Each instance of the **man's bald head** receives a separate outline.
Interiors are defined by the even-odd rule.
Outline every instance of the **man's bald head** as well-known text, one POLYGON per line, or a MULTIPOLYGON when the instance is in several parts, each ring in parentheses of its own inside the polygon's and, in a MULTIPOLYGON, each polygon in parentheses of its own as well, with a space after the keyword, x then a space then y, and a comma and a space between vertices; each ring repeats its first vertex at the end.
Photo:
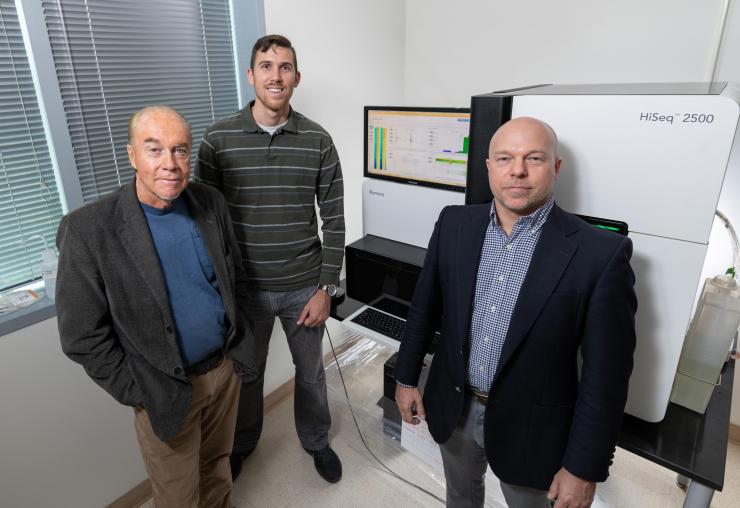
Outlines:
POLYGON ((136 111, 130 118, 128 122, 128 143, 133 144, 136 130, 141 119, 146 116, 155 113, 171 116, 178 119, 186 128, 192 139, 191 127, 188 121, 175 109, 166 105, 154 105, 142 108, 136 111))
POLYGON ((541 134, 543 144, 542 149, 547 151, 553 155, 553 158, 557 159, 558 153, 558 138, 553 128, 545 122, 536 118, 530 117, 517 117, 503 124, 494 134, 491 139, 489 146, 489 159, 493 156, 495 143, 504 137, 513 133, 525 132, 531 135, 541 134))

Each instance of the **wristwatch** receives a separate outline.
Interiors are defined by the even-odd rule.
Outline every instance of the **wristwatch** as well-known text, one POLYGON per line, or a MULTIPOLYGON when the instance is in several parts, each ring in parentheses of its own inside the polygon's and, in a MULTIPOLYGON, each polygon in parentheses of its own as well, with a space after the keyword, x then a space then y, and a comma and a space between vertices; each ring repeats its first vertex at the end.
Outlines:
POLYGON ((337 293, 337 288, 335 285, 331 284, 326 284, 328 285, 319 285, 317 289, 325 291, 331 298, 335 297, 337 293))

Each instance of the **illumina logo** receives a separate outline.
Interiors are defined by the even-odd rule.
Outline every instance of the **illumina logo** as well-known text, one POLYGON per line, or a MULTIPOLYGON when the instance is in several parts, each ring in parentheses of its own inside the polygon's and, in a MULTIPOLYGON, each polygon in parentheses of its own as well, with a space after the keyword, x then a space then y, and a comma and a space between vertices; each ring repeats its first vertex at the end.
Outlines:
POLYGON ((384 193, 375 191, 374 192, 371 188, 369 191, 370 196, 371 195, 384 197, 384 193))

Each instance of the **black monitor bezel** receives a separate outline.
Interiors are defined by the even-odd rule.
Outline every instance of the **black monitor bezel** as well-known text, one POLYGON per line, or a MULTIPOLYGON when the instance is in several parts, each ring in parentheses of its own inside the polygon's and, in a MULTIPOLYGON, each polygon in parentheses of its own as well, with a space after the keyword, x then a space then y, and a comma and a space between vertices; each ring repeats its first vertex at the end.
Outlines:
MULTIPOLYGON (((363 139, 363 176, 367 178, 390 181, 406 184, 433 188, 465 193, 466 189, 466 184, 462 184, 461 186, 432 182, 424 180, 375 174, 369 172, 368 167, 369 162, 368 135, 368 115, 369 111, 402 111, 426 113, 452 113, 471 114, 470 108, 438 107, 419 107, 397 106, 364 106, 363 139)), ((468 165, 466 165, 466 173, 468 169, 468 165)))

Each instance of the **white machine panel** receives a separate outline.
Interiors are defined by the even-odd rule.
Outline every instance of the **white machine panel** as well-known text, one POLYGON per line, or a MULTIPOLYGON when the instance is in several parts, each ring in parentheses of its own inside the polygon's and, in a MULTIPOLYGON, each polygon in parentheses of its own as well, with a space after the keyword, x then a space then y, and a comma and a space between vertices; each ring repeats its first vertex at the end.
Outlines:
POLYGON ((707 249, 707 245, 629 232, 634 248, 631 264, 636 275, 636 291, 638 299, 638 308, 636 316, 637 342, 627 404, 625 411, 646 421, 657 422, 663 419, 667 406, 675 373, 689 321, 695 293, 707 249))
POLYGON ((375 179, 366 179, 363 183, 363 234, 369 234, 423 248, 427 248, 436 221, 442 209, 449 205, 462 205, 465 201, 465 193, 416 186, 375 179))
POLYGON ((738 120, 738 103, 722 95, 523 95, 514 97, 511 117, 533 116, 548 122, 558 134, 563 164, 557 186, 559 204, 570 212, 626 221, 631 231, 703 243, 707 243, 738 120))
POLYGON ((656 422, 664 418, 706 252, 713 220, 735 136, 739 113, 734 91, 725 95, 521 95, 513 99, 512 117, 533 116, 548 122, 558 134, 563 163, 555 191, 556 200, 562 208, 575 213, 627 222, 634 245, 632 265, 635 272, 638 307, 636 318, 637 344, 626 412, 647 421, 656 422))

